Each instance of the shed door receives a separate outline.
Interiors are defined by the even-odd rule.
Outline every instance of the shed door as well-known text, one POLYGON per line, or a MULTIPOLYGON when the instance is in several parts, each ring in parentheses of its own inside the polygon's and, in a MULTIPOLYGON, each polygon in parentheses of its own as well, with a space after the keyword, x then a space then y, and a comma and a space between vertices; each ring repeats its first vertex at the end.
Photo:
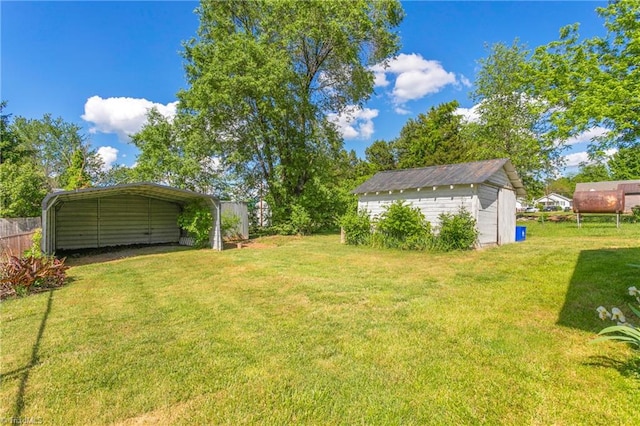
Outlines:
POLYGON ((497 240, 498 244, 507 244, 515 241, 515 228, 516 224, 515 209, 515 203, 516 201, 515 192, 509 189, 501 188, 498 193, 498 233, 497 240))
POLYGON ((479 234, 478 239, 480 245, 483 246, 497 244, 498 230, 498 198, 499 190, 498 188, 486 185, 479 186, 478 195, 480 206, 478 213, 477 224, 479 234))

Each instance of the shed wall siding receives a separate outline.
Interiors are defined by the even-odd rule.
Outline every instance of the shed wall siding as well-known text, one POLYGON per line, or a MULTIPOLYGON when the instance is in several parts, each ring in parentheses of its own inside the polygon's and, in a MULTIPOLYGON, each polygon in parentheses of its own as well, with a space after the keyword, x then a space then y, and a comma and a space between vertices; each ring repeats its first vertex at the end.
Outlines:
POLYGON ((241 235, 243 239, 249 239, 249 227, 248 208, 247 203, 243 202, 222 201, 221 204, 221 211, 223 216, 226 214, 232 214, 240 218, 240 223, 235 231, 241 235))
POLYGON ((491 186, 481 185, 478 190, 478 197, 480 206, 477 218, 477 226, 479 234, 478 241, 481 246, 486 245, 497 244, 498 238, 498 195, 499 189, 491 186))
POLYGON ((118 195, 88 200, 81 200, 66 202, 57 212, 55 221, 56 225, 55 249, 73 249, 135 244, 144 244, 178 242, 180 234, 180 230, 177 224, 177 217, 181 208, 175 203, 132 195, 118 195))
POLYGON ((442 213, 457 213, 460 207, 465 207, 469 212, 474 212, 474 188, 467 186, 459 186, 452 189, 448 187, 438 188, 434 191, 431 187, 421 189, 421 191, 413 190, 400 192, 387 193, 360 195, 358 203, 358 210, 361 211, 365 210, 369 212, 371 217, 380 216, 388 205, 399 199, 405 200, 409 204, 420 209, 425 216, 426 220, 430 222, 433 228, 439 226, 439 215, 442 213))
POLYGON ((625 204, 624 209, 625 213, 631 213, 632 211, 632 207, 640 205, 640 194, 627 194, 625 197, 625 204))
POLYGON ((61 207, 57 210, 55 231, 56 235, 56 249, 73 249, 85 247, 98 247, 98 236, 97 221, 98 215, 97 200, 80 200, 78 201, 63 203, 61 207))

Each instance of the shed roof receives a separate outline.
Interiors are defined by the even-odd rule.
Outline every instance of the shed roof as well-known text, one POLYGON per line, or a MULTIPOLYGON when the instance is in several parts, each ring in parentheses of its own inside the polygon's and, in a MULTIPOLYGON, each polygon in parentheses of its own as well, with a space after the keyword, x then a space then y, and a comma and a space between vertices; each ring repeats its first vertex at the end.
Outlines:
POLYGON ((518 196, 526 196, 526 191, 512 163, 507 159, 494 159, 489 160, 465 163, 409 169, 385 171, 379 172, 352 191, 356 195, 370 192, 415 189, 432 186, 468 184, 480 184, 486 182, 499 170, 504 169, 510 180, 518 196))
POLYGON ((619 185, 623 185, 623 189, 627 194, 631 188, 626 185, 640 185, 640 180, 624 180, 622 181, 611 181, 595 182, 577 183, 576 185, 575 192, 601 191, 612 190, 617 190, 619 185))
POLYGON ((54 202, 63 201, 98 198, 113 195, 138 195, 168 201, 183 203, 195 199, 210 199, 217 202, 217 199, 208 195, 186 190, 175 188, 153 183, 143 182, 144 183, 123 184, 105 187, 100 187, 90 188, 68 191, 60 191, 51 193, 46 196, 42 203, 43 210, 48 209, 54 202))

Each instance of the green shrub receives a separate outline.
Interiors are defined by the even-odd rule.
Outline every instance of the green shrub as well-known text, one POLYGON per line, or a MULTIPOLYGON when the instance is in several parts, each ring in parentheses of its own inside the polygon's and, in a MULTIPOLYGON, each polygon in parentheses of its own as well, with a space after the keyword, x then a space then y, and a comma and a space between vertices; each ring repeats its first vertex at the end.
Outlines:
POLYGON ((375 226, 375 234, 372 240, 374 245, 389 248, 395 248, 405 250, 424 250, 430 245, 431 239, 431 228, 430 224, 419 209, 406 204, 402 200, 398 200, 387 206, 377 222, 375 226))
POLYGON ((34 233, 32 237, 32 246, 23 253, 23 257, 32 257, 39 258, 44 256, 41 249, 42 232, 42 228, 37 228, 34 233))
POLYGON ((640 222, 640 205, 636 205, 631 208, 632 212, 632 219, 634 223, 636 223, 640 222))
POLYGON ((443 213, 439 215, 440 223, 439 232, 435 242, 435 247, 440 250, 444 251, 463 250, 467 250, 473 248, 477 240, 478 234, 476 227, 476 221, 468 210, 461 206, 457 214, 447 213, 443 213))
POLYGON ((209 208, 206 206, 204 202, 199 200, 187 203, 183 208, 183 210, 178 216, 178 225, 189 233, 190 236, 194 238, 195 246, 198 247, 203 247, 208 244, 210 232, 213 226, 213 218, 209 208))
POLYGON ((289 222, 291 226, 292 230, 294 234, 302 235, 306 235, 311 233, 313 229, 313 221, 311 217, 305 208, 299 205, 293 204, 289 222))
POLYGON ((66 279, 66 271, 69 267, 64 264, 65 259, 59 260, 54 257, 46 256, 35 257, 33 256, 26 256, 22 257, 10 256, 8 260, 0 265, 0 298, 5 298, 16 295, 20 296, 35 292, 62 286, 66 279))
POLYGON ((226 212, 221 215, 221 228, 222 236, 227 239, 231 240, 235 240, 242 239, 243 237, 240 232, 241 218, 237 215, 231 212, 226 212))
POLYGON ((351 245, 367 245, 371 243, 371 223, 369 213, 366 211, 361 211, 359 212, 353 211, 344 215, 340 220, 340 225, 343 229, 345 234, 345 243, 351 245))

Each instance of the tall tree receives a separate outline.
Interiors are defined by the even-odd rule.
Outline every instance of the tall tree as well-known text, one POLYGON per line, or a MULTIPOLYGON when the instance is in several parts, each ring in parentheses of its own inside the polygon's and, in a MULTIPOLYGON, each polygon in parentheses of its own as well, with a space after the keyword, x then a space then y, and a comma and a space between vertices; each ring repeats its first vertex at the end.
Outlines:
POLYGON ((100 172, 102 161, 95 151, 90 148, 85 135, 81 132, 81 128, 75 124, 65 121, 60 117, 53 119, 50 114, 45 114, 42 119, 28 119, 21 117, 17 117, 12 124, 12 128, 23 150, 29 153, 33 161, 41 170, 47 179, 48 189, 68 187, 66 170, 70 167, 81 166, 83 172, 93 180, 100 172), (76 156, 76 162, 74 166, 74 156, 76 156))
POLYGON ((530 91, 530 70, 528 60, 529 51, 516 40, 509 46, 502 43, 497 43, 490 47, 489 55, 479 61, 480 69, 477 75, 472 97, 478 104, 479 121, 468 125, 469 137, 477 143, 472 156, 477 160, 503 157, 510 158, 528 189, 538 185, 543 176, 551 171, 559 164, 562 146, 547 136, 547 128, 546 115, 548 108, 544 103, 527 95, 530 91))
POLYGON ((611 178, 615 180, 633 180, 640 179, 640 147, 635 147, 631 148, 622 148, 610 158, 607 164, 611 174, 611 178))
POLYGON ((394 142, 394 146, 398 153, 398 164, 400 168, 424 167, 434 165, 453 164, 468 161, 468 148, 464 140, 462 132, 462 117, 455 113, 459 105, 456 100, 430 108, 427 114, 420 114, 414 119, 409 119, 401 130, 400 135, 394 142))
POLYGON ((375 140, 370 146, 365 149, 365 156, 367 161, 371 167, 373 172, 396 169, 398 167, 397 160, 397 154, 395 151, 393 143, 382 140, 375 140))
POLYGON ((555 108, 551 117, 554 126, 554 133, 559 138, 565 139, 598 126, 606 128, 609 132, 593 141, 590 147, 592 152, 601 152, 610 147, 637 147, 640 142, 640 74, 638 66, 640 58, 640 4, 637 0, 614 0, 605 7, 596 8, 597 12, 605 21, 606 36, 584 39, 580 37, 578 23, 560 29, 560 39, 537 49, 532 59, 532 69, 535 73, 533 92, 555 108))
POLYGON ((322 172, 327 154, 339 153, 343 142, 335 136, 335 129, 324 119, 329 112, 341 112, 349 105, 361 105, 373 91, 373 73, 368 66, 384 61, 398 51, 399 39, 394 30, 404 16, 400 4, 394 0, 359 0, 351 2, 299 1, 233 1, 223 2, 203 0, 198 10, 200 25, 197 36, 185 45, 186 72, 190 88, 179 94, 182 110, 198 117, 209 131, 217 135, 217 149, 222 157, 242 166, 246 175, 264 182, 268 189, 275 221, 285 220, 290 210, 289 206, 304 198, 304 193, 322 172))

